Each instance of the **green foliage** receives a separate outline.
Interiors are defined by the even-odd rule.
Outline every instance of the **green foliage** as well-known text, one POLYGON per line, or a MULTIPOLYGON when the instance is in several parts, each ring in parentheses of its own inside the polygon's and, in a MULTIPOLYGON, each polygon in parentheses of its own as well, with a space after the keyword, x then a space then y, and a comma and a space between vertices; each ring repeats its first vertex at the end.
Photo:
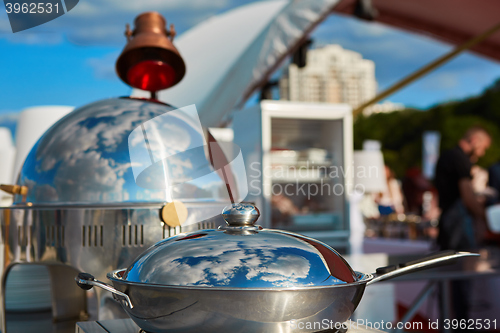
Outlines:
POLYGON ((363 140, 380 140, 386 164, 393 169, 398 177, 402 177, 407 169, 411 167, 421 167, 422 161, 422 136, 425 131, 439 131, 441 135, 441 151, 452 148, 469 127, 476 125, 486 128, 492 136, 492 144, 484 157, 479 160, 478 165, 487 167, 500 160, 500 80, 484 91, 482 95, 461 101, 442 104, 425 111, 410 109, 390 113, 374 114, 368 117, 360 115, 354 122, 354 146, 355 150, 362 149, 363 140))

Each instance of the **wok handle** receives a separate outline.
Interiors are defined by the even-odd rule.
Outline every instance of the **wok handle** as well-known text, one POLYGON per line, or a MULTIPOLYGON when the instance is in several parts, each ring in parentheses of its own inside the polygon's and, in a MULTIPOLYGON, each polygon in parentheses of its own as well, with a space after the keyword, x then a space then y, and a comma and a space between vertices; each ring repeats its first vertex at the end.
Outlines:
POLYGON ((449 264, 453 263, 453 260, 461 257, 480 256, 478 253, 447 251, 442 251, 418 260, 408 262, 397 265, 392 265, 378 268, 373 279, 367 282, 367 285, 386 280, 402 275, 420 270, 449 264))
POLYGON ((124 293, 117 290, 111 286, 107 284, 97 280, 91 274, 87 273, 79 273, 77 277, 74 278, 76 282, 79 287, 85 290, 90 290, 93 286, 99 287, 105 290, 109 291, 115 295, 122 296, 125 300, 126 305, 132 309, 133 305, 128 295, 124 293))

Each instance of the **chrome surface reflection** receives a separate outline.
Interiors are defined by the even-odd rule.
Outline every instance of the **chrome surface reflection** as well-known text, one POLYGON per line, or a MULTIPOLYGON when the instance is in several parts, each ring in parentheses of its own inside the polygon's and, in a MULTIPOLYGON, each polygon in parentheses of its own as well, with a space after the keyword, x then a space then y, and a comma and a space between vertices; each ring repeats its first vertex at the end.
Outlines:
POLYGON ((260 211, 255 205, 247 203, 236 203, 228 206, 223 209, 222 215, 226 222, 230 226, 252 226, 257 220, 260 216, 260 211))
MULTIPOLYGON (((290 289, 267 289, 263 290, 222 288, 210 288, 183 286, 161 286, 128 282, 120 278, 124 270, 116 270, 107 275, 116 289, 128 294, 134 305, 134 309, 124 306, 125 311, 136 324, 147 332, 169 332, 182 333, 203 331, 208 333, 229 332, 296 332, 291 321, 305 327, 305 323, 326 320, 341 324, 350 317, 360 301, 368 281, 373 277, 368 274, 359 274, 364 278, 357 283, 290 289)), ((312 332, 318 329, 305 329, 300 332, 312 332)), ((120 296, 115 296, 116 300, 123 301, 120 296)))
POLYGON ((35 205, 63 204, 68 205, 100 205, 162 202, 174 200, 212 201, 227 200, 228 195, 226 185, 212 168, 203 148, 204 136, 201 125, 186 115, 179 114, 173 107, 163 104, 127 98, 118 98, 100 101, 75 110, 63 118, 47 131, 36 144, 28 156, 19 176, 18 184, 27 186, 29 190, 26 198, 16 195, 14 203, 20 205, 29 202, 35 205), (133 140, 138 138, 136 129, 145 123, 156 127, 148 127, 152 131, 160 131, 162 153, 172 157, 168 161, 169 176, 184 182, 167 190, 161 179, 152 181, 146 173, 141 181, 134 179, 133 166, 156 171, 149 154, 135 154, 137 150, 129 151, 129 137, 133 140), (148 182, 156 186, 146 186, 148 182), (135 160, 130 159, 131 153, 135 160))
MULTIPOLYGON (((54 320, 58 321, 78 317, 87 310, 85 293, 74 284, 74 277, 81 271, 91 271, 99 279, 104 279, 109 271, 118 267, 126 267, 150 246, 168 237, 183 233, 216 227, 225 224, 223 219, 219 216, 200 222, 172 228, 159 221, 158 216, 160 205, 143 205, 131 208, 113 209, 92 208, 46 209, 0 208, 0 249, 4 255, 0 273, 3 283, 0 284, 0 305, 5 305, 6 283, 11 268, 18 264, 25 265, 37 264, 46 266, 51 280, 52 312, 54 320)), ((110 294, 97 288, 95 296, 98 301, 100 319, 113 319, 117 315, 124 315, 120 305, 110 299, 110 294)), ((195 221, 220 213, 224 205, 194 203, 186 205, 190 218, 195 221)), ((25 293, 15 301, 29 304, 31 295, 25 293)), ((0 308, 0 318, 4 318, 5 308, 0 308)), ((32 283, 39 283, 38 278, 34 278, 32 283)))
POLYGON ((332 256, 340 256, 328 246, 317 241, 289 233, 284 233, 277 230, 256 230, 252 233, 227 233, 227 227, 220 230, 205 230, 176 236, 160 242, 149 249, 128 268, 123 278, 127 281, 160 285, 238 288, 286 288, 333 285, 354 282, 357 278, 348 264, 341 260, 333 261, 332 256))

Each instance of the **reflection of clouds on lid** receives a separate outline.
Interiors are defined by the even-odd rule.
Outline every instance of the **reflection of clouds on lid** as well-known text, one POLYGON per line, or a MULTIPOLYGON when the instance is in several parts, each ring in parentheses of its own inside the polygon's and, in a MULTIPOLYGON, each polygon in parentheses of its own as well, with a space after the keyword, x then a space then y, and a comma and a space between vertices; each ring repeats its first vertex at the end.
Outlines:
POLYGON ((298 238, 286 233, 264 230, 251 235, 230 235, 218 230, 205 231, 201 234, 194 233, 172 238, 157 244, 136 260, 127 271, 124 277, 127 281, 167 285, 220 287, 253 288, 299 287, 329 284, 345 283, 345 281, 333 278, 320 252, 314 247, 298 238))
MULTIPOLYGON (((17 184, 28 186, 29 190, 26 201, 35 204, 83 204, 102 205, 118 203, 165 202, 167 198, 164 189, 144 189, 136 184, 132 170, 136 163, 143 163, 142 160, 131 162, 129 155, 128 139, 131 132, 140 125, 172 111, 172 107, 163 104, 125 98, 104 100, 80 108, 67 115, 46 132, 33 148, 26 159, 17 184)), ((172 173, 178 180, 192 179, 185 184, 172 190, 178 198, 208 201, 219 201, 226 185, 216 174, 200 183, 193 180, 189 173, 201 166, 194 160, 179 159, 172 173), (210 184, 210 189, 203 188, 210 184)), ((170 118, 176 121, 163 124, 157 131, 170 133, 161 144, 167 148, 166 153, 188 149, 204 142, 203 133, 195 125, 192 115, 188 112, 181 118, 170 118)), ((14 203, 22 203, 22 198, 17 196, 14 203)), ((205 157, 205 164, 200 167, 209 168, 205 157)))
POLYGON ((175 200, 186 194, 196 199, 208 196, 225 200, 230 200, 228 186, 231 190, 231 194, 236 193, 236 200, 245 198, 248 192, 246 184, 241 184, 242 191, 238 191, 236 181, 232 182, 226 177, 229 172, 232 179, 236 179, 241 183, 246 183, 246 173, 242 159, 241 150, 233 145, 226 147, 216 142, 207 142, 195 106, 191 105, 158 116, 137 126, 130 134, 128 140, 131 165, 135 181, 138 186, 147 189, 164 189, 167 201, 175 200), (220 186, 221 175, 228 187, 224 188, 220 186), (228 159, 224 151, 228 151, 232 159, 228 159))
POLYGON ((133 171, 135 179, 139 177, 140 173, 153 164, 171 156, 190 149, 205 146, 204 136, 200 124, 198 128, 194 127, 190 127, 186 120, 187 116, 181 109, 177 109, 156 117, 136 127, 130 134, 128 139, 130 158, 133 163, 133 171))
POLYGON ((258 210, 256 208, 253 204, 245 203, 235 203, 225 208, 224 209, 222 213, 225 214, 250 214, 255 215, 259 214, 258 210))

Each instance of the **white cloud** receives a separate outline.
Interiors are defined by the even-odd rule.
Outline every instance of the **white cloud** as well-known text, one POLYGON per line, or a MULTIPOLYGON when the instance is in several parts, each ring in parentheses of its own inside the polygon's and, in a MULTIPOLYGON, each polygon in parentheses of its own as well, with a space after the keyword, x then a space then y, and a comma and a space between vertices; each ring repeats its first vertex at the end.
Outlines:
POLYGON ((373 58, 379 56, 384 56, 387 58, 396 58, 404 61, 408 59, 419 59, 424 55, 431 56, 446 51, 450 47, 424 36, 405 32, 389 26, 378 23, 368 22, 336 15, 332 15, 314 32, 313 37, 317 39, 319 43, 337 43, 346 48, 362 53, 365 58, 373 58))
MULTIPOLYGON (((91 1, 79 1, 79 2, 76 7, 73 8, 71 12, 70 12, 72 16, 81 17, 90 17, 100 15, 102 15, 102 11, 91 1)), ((102 1, 103 4, 106 1, 102 1)))
POLYGON ((38 147, 40 166, 37 172, 44 173, 54 173, 53 187, 58 191, 44 191, 53 195, 47 199, 59 196, 60 200, 71 201, 75 200, 87 202, 114 201, 126 200, 128 195, 123 176, 126 170, 132 166, 129 162, 118 162, 115 158, 122 158, 121 153, 117 148, 122 142, 127 140, 128 133, 137 126, 137 122, 143 122, 150 118, 148 106, 143 107, 140 113, 132 112, 125 106, 111 108, 105 103, 98 106, 92 106, 92 112, 86 112, 88 118, 83 119, 77 116, 71 117, 64 123, 64 127, 58 128, 49 141, 43 141, 43 145, 38 147))
POLYGON ((199 11, 224 8, 230 4, 230 0, 167 0, 169 1, 161 0, 124 1, 122 0, 87 0, 87 1, 79 3, 71 13, 79 17, 94 17, 97 15, 109 15, 110 11, 136 14, 152 10, 156 11, 185 10, 199 11))
POLYGON ((81 152, 72 156, 72 158, 62 162, 58 169, 58 172, 54 180, 54 186, 58 189, 58 193, 66 194, 63 200, 70 201, 77 194, 80 201, 95 202, 99 202, 103 200, 116 201, 122 200, 124 192, 123 187, 125 180, 118 175, 116 168, 124 169, 123 165, 118 165, 113 159, 107 158, 103 158, 101 154, 95 151, 81 152), (78 175, 78 180, 74 180, 75 175, 78 175), (109 194, 115 197, 105 197, 109 194), (82 195, 87 195, 83 199, 82 195))
POLYGON ((63 35, 58 32, 45 31, 37 32, 33 30, 27 30, 23 31, 13 34, 9 23, 4 21, 3 23, 0 19, 0 36, 4 37, 10 42, 17 44, 23 44, 34 45, 36 44, 53 45, 61 43, 63 40, 63 35), (7 26, 4 26, 6 22, 7 26))
POLYGON ((457 72, 446 71, 444 72, 435 73, 432 77, 432 80, 426 80, 424 85, 425 89, 433 90, 438 89, 445 90, 452 89, 458 86, 460 81, 459 78, 461 73, 457 72))
POLYGON ((19 117, 19 112, 17 111, 3 110, 5 111, 0 111, 0 122, 7 121, 17 121, 19 117))
POLYGON ((71 42, 82 45, 125 45, 125 40, 124 34, 126 22, 133 26, 133 19, 141 13, 149 11, 158 11, 166 18, 168 25, 173 22, 178 33, 182 33, 196 24, 218 13, 253 1, 247 0, 155 0, 134 1, 112 0, 86 0, 79 2, 75 8, 61 17, 23 32, 12 34, 10 24, 6 15, 0 18, 0 33, 5 33, 12 42, 32 44, 37 43, 61 43, 64 39, 63 35, 71 42))
POLYGON ((337 32, 348 31, 359 37, 379 37, 393 33, 394 29, 387 26, 383 24, 377 22, 373 22, 361 21, 361 20, 333 14, 323 24, 318 27, 317 32, 321 34, 333 34, 337 32))
MULTIPOLYGON (((10 24, 8 20, 8 18, 5 14, 5 16, 0 17, 0 33, 12 33, 12 30, 10 24)), ((1 11, 1 7, 0 9, 1 11)))
POLYGON ((0 112, 0 127, 5 127, 7 128, 11 131, 12 137, 13 135, 12 139, 15 139, 15 131, 17 124, 18 119, 19 117, 19 113, 15 113, 10 111, 5 110, 4 112, 0 112))
MULTIPOLYGON (((268 235, 266 240, 256 235, 249 244, 229 239, 225 242, 214 238, 210 235, 205 238, 201 238, 189 245, 181 241, 172 240, 168 246, 158 248, 150 252, 139 260, 135 265, 142 269, 139 279, 144 282, 176 285, 227 286, 254 281, 260 286, 284 287, 301 286, 309 285, 314 282, 309 280, 312 263, 318 264, 323 263, 321 257, 312 246, 304 242, 286 240, 281 236, 268 235), (245 275, 245 279, 241 280, 241 274, 245 275), (295 251, 289 251, 291 245, 295 251)), ((324 266, 323 275, 315 276, 321 280, 326 279, 329 275, 328 269, 324 266)), ((322 271, 316 270, 314 274, 322 271)))
POLYGON ((91 67, 96 77, 102 79, 116 80, 115 63, 120 53, 121 52, 113 52, 108 54, 101 58, 91 58, 87 59, 87 65, 91 67))

